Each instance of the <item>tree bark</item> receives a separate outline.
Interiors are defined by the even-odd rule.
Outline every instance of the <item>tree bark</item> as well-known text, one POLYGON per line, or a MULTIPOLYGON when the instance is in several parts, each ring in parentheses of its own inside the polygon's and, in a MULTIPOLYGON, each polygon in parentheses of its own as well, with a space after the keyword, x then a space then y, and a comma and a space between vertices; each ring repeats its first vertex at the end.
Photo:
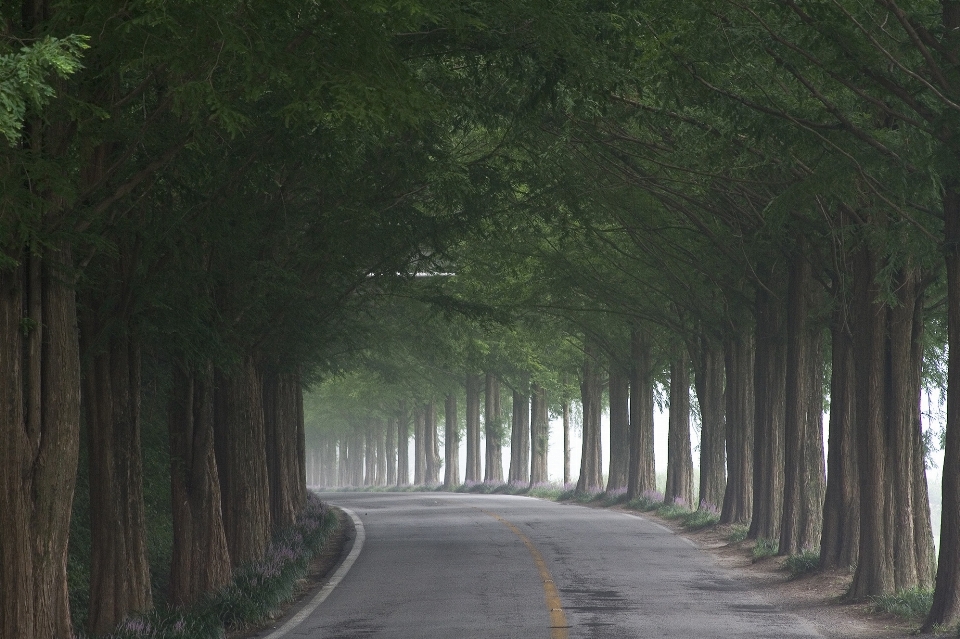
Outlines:
POLYGON ((479 482, 481 478, 480 447, 480 405, 481 379, 479 375, 467 374, 465 386, 466 412, 465 418, 466 422, 466 455, 465 482, 479 482))
POLYGON ((571 445, 570 422, 570 404, 569 400, 564 400, 562 406, 562 419, 564 456, 563 479, 564 488, 571 483, 571 445))
POLYGON ((3 521, 0 550, 0 639, 27 637, 71 637, 66 567, 69 526, 78 460, 80 412, 80 381, 75 294, 71 282, 72 256, 68 245, 61 243, 44 249, 36 248, 17 252, 4 244, 7 255, 20 260, 18 266, 0 269, 0 431, 0 515, 3 521))
POLYGON ((229 374, 219 373, 217 377, 214 422, 217 465, 220 472, 221 497, 225 532, 232 565, 236 567, 263 557, 270 539, 271 520, 262 388, 262 384, 252 358, 247 357, 239 369, 229 374))
POLYGON ((630 419, 630 459, 628 471, 628 499, 636 499, 646 491, 656 491, 656 478, 654 448, 654 414, 652 360, 652 346, 642 331, 634 330, 631 337, 630 419))
POLYGON ((755 405, 754 418, 753 501, 751 525, 748 534, 751 539, 779 539, 784 481, 783 437, 785 409, 786 346, 783 301, 777 297, 781 293, 775 273, 770 269, 765 279, 766 285, 758 288, 755 301, 756 331, 756 342, 754 366, 754 395, 755 405))
POLYGON ((589 492, 602 488, 601 432, 600 427, 602 388, 600 376, 600 367, 597 348, 588 342, 584 346, 584 360, 581 384, 581 397, 583 414, 582 435, 582 449, 580 475, 576 488, 577 492, 589 492))
POLYGON ((488 372, 486 376, 485 407, 484 415, 486 452, 484 476, 484 481, 492 483, 503 483, 502 443, 502 425, 499 381, 493 373, 488 372))
POLYGON ((535 486, 549 481, 548 471, 549 414, 547 404, 546 390, 538 384, 534 384, 532 393, 531 414, 531 470, 530 485, 535 486))
POLYGON ((431 401, 424 406, 424 441, 425 469, 425 484, 431 485, 439 483, 439 472, 440 458, 438 448, 436 409, 435 404, 431 401))
POLYGON ((779 555, 797 554, 819 546, 822 523, 823 494, 822 393, 822 338, 818 327, 809 325, 812 307, 812 283, 811 266, 801 249, 791 259, 788 281, 786 330, 787 344, 784 433, 784 490, 779 545, 779 555))
POLYGON ((629 393, 629 376, 626 370, 619 364, 611 362, 609 376, 609 416, 610 432, 608 477, 606 490, 611 491, 628 487, 628 472, 630 457, 629 393))
POLYGON ((668 431, 668 460, 666 485, 664 495, 665 504, 675 503, 691 507, 693 498, 692 485, 692 458, 690 434, 690 411, 688 362, 685 354, 672 361, 671 368, 669 420, 668 431))
MULTIPOLYGON (((947 413, 942 484, 942 511, 939 553, 932 606, 923 626, 923 632, 930 632, 936 625, 955 626, 960 622, 960 564, 955 555, 960 546, 960 187, 953 182, 946 184, 943 195, 943 207, 945 222, 945 252, 947 283, 948 378, 947 399, 947 413)), ((956 25, 960 27, 960 7, 954 3, 956 14, 956 25)))
POLYGON ((397 417, 388 417, 386 424, 386 438, 385 442, 386 450, 386 486, 392 486, 397 484, 397 417))
POLYGON ((509 483, 528 484, 530 477, 530 411, 529 376, 522 375, 518 388, 513 391, 511 430, 511 451, 509 471, 509 483))
POLYGON ((425 427, 423 406, 419 404, 415 404, 413 413, 414 433, 414 485, 422 485, 425 483, 426 473, 425 427))
POLYGON ((306 502, 305 480, 302 473, 301 444, 303 435, 302 418, 302 393, 299 376, 295 373, 281 373, 267 370, 262 373, 262 379, 267 468, 269 480, 269 492, 271 519, 275 529, 292 525, 306 502))
POLYGON ((85 409, 89 456, 91 552, 90 599, 88 626, 90 633, 104 634, 112 630, 131 613, 149 609, 152 605, 150 573, 147 555, 143 489, 143 468, 140 441, 140 352, 138 344, 129 334, 104 336, 91 308, 83 322, 85 338, 81 344, 87 364, 83 379, 83 405, 85 409), (91 342, 104 337, 105 348, 97 351, 91 342))
POLYGON ((724 401, 724 351, 722 347, 702 336, 695 359, 695 385, 701 417, 699 507, 705 506, 716 509, 722 505, 726 486, 725 463, 726 413, 724 401))
POLYGON ((214 444, 214 378, 212 366, 195 372, 184 366, 175 369, 168 407, 168 422, 171 456, 171 481, 173 540, 170 586, 170 601, 173 606, 187 606, 199 601, 207 594, 219 590, 230 581, 231 565, 222 513, 220 484, 214 444))
POLYGON ((398 459, 397 464, 397 486, 405 486, 410 484, 409 463, 409 415, 406 408, 406 403, 401 401, 398 408, 397 419, 397 455, 398 459))
POLYGON ((726 456, 728 473, 720 519, 721 524, 750 522, 753 503, 753 457, 755 412, 754 383, 754 344, 752 335, 746 332, 728 338, 724 344, 724 361, 726 384, 724 395, 726 410, 726 456))
POLYGON ((444 440, 444 488, 450 490, 459 484, 459 449, 460 445, 459 438, 458 420, 456 396, 452 393, 447 395, 444 408, 445 425, 444 440))

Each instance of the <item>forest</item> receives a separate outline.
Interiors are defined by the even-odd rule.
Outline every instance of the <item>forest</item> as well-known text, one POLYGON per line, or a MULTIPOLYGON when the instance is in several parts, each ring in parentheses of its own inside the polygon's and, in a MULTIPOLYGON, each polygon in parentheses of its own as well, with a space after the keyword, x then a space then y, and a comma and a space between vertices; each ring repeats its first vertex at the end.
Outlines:
POLYGON ((654 405, 669 406, 671 440, 665 498, 718 507, 723 522, 749 522, 749 538, 778 540, 781 555, 819 548, 821 567, 850 567, 852 601, 920 587, 934 591, 924 630, 960 626, 960 12, 958 0, 521 0, 457 3, 440 0, 207 0, 13 0, 0 4, 0 569, 0 639, 104 635, 137 611, 190 606, 223 589, 308 507, 307 482, 330 485, 458 483, 459 414, 465 414, 463 482, 543 483, 548 416, 582 414, 582 457, 576 491, 625 488, 632 497, 654 488, 652 434, 654 405), (944 450, 941 537, 934 545, 925 468, 931 450, 944 450), (935 388, 947 405, 942 433, 921 428, 921 396, 935 388), (691 412, 700 431, 698 487, 690 473, 691 412), (600 414, 609 409, 611 453, 606 469, 600 457, 600 414), (447 459, 437 457, 439 422, 444 424, 447 459), (319 429, 305 429, 305 411, 322 417, 319 429), (511 455, 506 474, 499 453, 509 436, 511 455))

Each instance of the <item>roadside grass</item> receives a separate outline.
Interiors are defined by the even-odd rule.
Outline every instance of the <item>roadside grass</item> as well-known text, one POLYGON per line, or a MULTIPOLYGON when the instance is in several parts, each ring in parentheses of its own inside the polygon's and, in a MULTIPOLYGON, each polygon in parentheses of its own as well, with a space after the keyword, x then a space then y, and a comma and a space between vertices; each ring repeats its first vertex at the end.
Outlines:
POLYGON ((927 616, 932 605, 933 589, 911 588, 897 593, 872 598, 872 606, 875 611, 889 613, 907 619, 921 619, 927 616))
POLYGON ((777 555, 779 548, 778 540, 761 538, 757 539, 756 543, 752 550, 752 558, 754 562, 759 560, 777 555))
POLYGON ((306 575, 311 560, 324 546, 339 525, 336 514, 322 503, 318 497, 310 492, 306 508, 293 526, 283 531, 274 538, 264 559, 240 567, 235 571, 233 580, 226 588, 191 607, 184 609, 160 607, 148 613, 129 618, 111 633, 101 639, 219 639, 228 631, 244 630, 260 624, 277 616, 282 605, 294 597, 298 581, 306 575))
POLYGON ((749 532, 749 525, 741 523, 732 525, 728 539, 731 543, 738 543, 742 542, 746 539, 749 532))
POLYGON ((793 579, 801 576, 815 572, 819 569, 820 555, 820 550, 818 548, 814 550, 805 550, 800 553, 791 555, 786 558, 784 562, 784 569, 788 571, 793 579))

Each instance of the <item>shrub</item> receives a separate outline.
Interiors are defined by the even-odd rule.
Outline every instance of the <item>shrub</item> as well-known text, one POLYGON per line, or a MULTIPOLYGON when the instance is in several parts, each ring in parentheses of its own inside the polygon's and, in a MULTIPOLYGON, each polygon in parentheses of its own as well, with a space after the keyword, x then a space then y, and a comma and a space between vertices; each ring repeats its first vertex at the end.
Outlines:
POLYGON ((657 515, 667 519, 676 519, 687 516, 691 512, 685 500, 679 497, 668 503, 665 502, 655 510, 657 515))
POLYGON ((657 509, 663 504, 664 500, 663 494, 655 490, 649 490, 644 492, 637 498, 627 503, 627 507, 633 509, 643 511, 649 511, 657 509))
POLYGON ((720 514, 719 510, 713 505, 706 502, 701 502, 700 507, 695 511, 686 515, 682 516, 682 525, 686 528, 693 530, 698 530, 715 525, 719 522, 720 514))
POLYGON ((779 547, 778 540, 761 538, 757 540, 752 552, 752 556, 754 561, 768 557, 774 556, 778 553, 779 547))
POLYGON ((909 619, 916 619, 925 617, 929 612, 932 604, 933 590, 918 588, 911 588, 894 594, 881 596, 873 598, 873 608, 879 612, 885 612, 909 619))
POLYGON ((790 572, 792 579, 815 571, 819 568, 820 553, 819 548, 815 550, 805 550, 801 553, 788 556, 784 563, 784 568, 790 572))
POLYGON ((734 524, 731 528, 728 540, 733 543, 738 543, 743 541, 746 539, 749 532, 749 526, 746 524, 734 524))

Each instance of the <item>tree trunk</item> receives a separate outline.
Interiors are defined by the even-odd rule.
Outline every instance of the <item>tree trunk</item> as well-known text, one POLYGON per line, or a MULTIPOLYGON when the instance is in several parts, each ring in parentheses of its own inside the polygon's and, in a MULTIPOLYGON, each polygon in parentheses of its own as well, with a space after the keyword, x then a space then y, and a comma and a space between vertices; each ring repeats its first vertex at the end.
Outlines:
POLYGON ((652 362, 652 346, 642 330, 634 330, 631 337, 630 419, 630 460, 628 470, 628 499, 636 499, 645 492, 657 490, 654 450, 654 412, 652 362))
POLYGON ((198 373, 181 366, 175 370, 168 406, 168 424, 170 441, 173 542, 170 585, 170 601, 173 606, 187 606, 198 602, 207 594, 219 590, 230 581, 231 565, 222 513, 220 484, 214 444, 214 376, 210 365, 198 373))
POLYGON ((459 438, 458 420, 456 396, 452 393, 447 395, 444 408, 445 425, 444 440, 444 488, 449 490, 459 485, 459 449, 460 445, 459 438))
POLYGON ((756 340, 754 374, 754 391, 755 409, 753 461, 753 501, 751 525, 748 534, 751 539, 779 539, 784 481, 783 435, 785 412, 786 347, 783 302, 776 296, 781 293, 771 269, 765 283, 774 290, 762 286, 757 289, 755 303, 756 325, 756 340))
POLYGON ((564 488, 571 483, 571 445, 570 422, 570 404, 569 400, 564 400, 562 404, 562 419, 564 455, 563 480, 564 488))
MULTIPOLYGON (((942 511, 939 553, 932 606, 923 626, 923 632, 930 632, 936 625, 955 626, 960 622, 960 564, 955 555, 960 546, 960 193, 957 183, 946 184, 943 195, 943 207, 945 223, 945 240, 944 245, 947 279, 948 382, 947 395, 947 413, 942 484, 942 511)), ((960 26, 960 8, 954 4, 953 9, 954 27, 960 26)))
POLYGON ((232 566, 236 567, 263 557, 270 539, 271 525, 269 478, 267 467, 262 385, 252 358, 248 357, 237 371, 217 375, 214 421, 217 464, 219 470, 224 527, 232 566))
POLYGON ((480 405, 481 379, 479 375, 467 374, 465 386, 466 413, 465 417, 466 423, 466 457, 465 482, 479 482, 481 478, 480 447, 480 405))
POLYGON ((511 430, 511 451, 509 473, 509 483, 528 484, 530 479, 530 414, 529 376, 523 375, 520 380, 518 389, 513 391, 513 396, 511 430))
POLYGON ((690 422, 689 375, 686 355, 682 355, 671 363, 669 422, 668 429, 668 461, 666 485, 664 495, 665 503, 675 503, 690 507, 693 499, 692 486, 692 458, 690 434, 690 422))
POLYGON ((584 346, 584 361, 581 385, 581 395, 583 420, 582 429, 582 449, 580 475, 576 488, 577 492, 589 492, 602 488, 602 465, 600 420, 602 408, 602 386, 600 376, 600 364, 596 347, 588 342, 584 346))
POLYGON ((386 476, 385 481, 387 486, 397 485, 397 421, 396 417, 389 417, 386 422, 385 446, 386 464, 386 476))
POLYGON ((432 401, 424 406, 424 430, 425 484, 431 485, 439 483, 439 468, 440 458, 438 452, 438 445, 436 411, 435 405, 432 401))
POLYGON ((629 393, 629 377, 627 372, 618 364, 611 362, 609 377, 609 416, 610 432, 608 477, 606 490, 626 489, 628 484, 628 472, 630 457, 629 393))
POLYGON ((426 432, 424 406, 420 404, 415 404, 414 411, 414 485, 420 486, 426 484, 426 465, 427 461, 426 444, 426 432))
POLYGON ((405 486, 410 484, 409 463, 409 415, 407 412, 405 402, 400 401, 397 417, 397 447, 398 451, 397 456, 397 486, 405 486))
POLYGON ((724 397, 724 353, 723 348, 702 336, 695 360, 695 385, 701 418, 699 507, 708 507, 716 509, 722 505, 726 486, 725 459, 726 423, 724 397))
MULTIPOLYGON (((105 351, 96 352, 91 342, 84 340, 81 346, 86 352, 87 367, 83 379, 83 403, 88 434, 90 499, 91 555, 90 600, 88 627, 91 633, 104 634, 112 630, 131 613, 152 608, 150 573, 147 555, 143 489, 143 469, 140 442, 140 353, 138 343, 128 335, 114 335, 106 338, 105 351)), ((83 334, 92 340, 102 337, 100 327, 91 312, 85 315, 83 334)))
POLYGON ((837 299, 831 327, 832 354, 827 485, 824 504, 820 562, 821 568, 849 568, 857 565, 860 528, 859 491, 857 461, 855 406, 855 366, 847 302, 837 299))
POLYGON ((530 485, 534 486, 548 482, 548 464, 549 416, 547 402, 546 390, 538 384, 534 384, 532 393, 531 416, 531 472, 530 485))
POLYGON ((727 478, 720 521, 724 524, 749 522, 751 518, 753 502, 753 461, 755 410, 754 385, 754 342, 749 332, 729 337, 724 343, 724 360, 726 383, 724 398, 726 409, 726 442, 727 478))
POLYGON ((65 243, 48 248, 43 255, 38 247, 17 255, 5 244, 6 255, 21 260, 17 266, 0 268, 0 442, 0 516, 3 522, 0 551, 0 639, 27 637, 71 637, 66 567, 69 526, 78 460, 80 412, 80 381, 75 293, 71 285, 72 254, 65 243))
POLYGON ((371 418, 366 423, 361 433, 364 443, 364 456, 363 465, 364 469, 363 486, 371 486, 375 485, 376 477, 376 443, 377 439, 375 429, 375 421, 371 418))
POLYGON ((502 426, 499 381, 493 373, 487 372, 486 377, 485 410, 484 419, 485 425, 486 451, 484 481, 494 483, 503 483, 502 443, 502 426))
POLYGON ((812 307, 812 284, 811 267, 801 249, 791 260, 788 282, 786 384, 785 395, 784 446, 784 490, 778 554, 785 555, 797 554, 819 546, 822 523, 823 489, 822 398, 822 362, 821 333, 818 328, 809 325, 812 307))
POLYGON ((269 493, 271 518, 275 529, 292 525, 306 502, 305 480, 301 473, 302 403, 302 393, 299 377, 296 373, 280 373, 266 370, 262 375, 263 385, 263 398, 267 469, 269 478, 269 493))
POLYGON ((378 418, 376 422, 377 446, 377 456, 376 463, 377 479, 376 486, 382 486, 392 485, 387 483, 387 427, 386 423, 382 418, 378 418))

